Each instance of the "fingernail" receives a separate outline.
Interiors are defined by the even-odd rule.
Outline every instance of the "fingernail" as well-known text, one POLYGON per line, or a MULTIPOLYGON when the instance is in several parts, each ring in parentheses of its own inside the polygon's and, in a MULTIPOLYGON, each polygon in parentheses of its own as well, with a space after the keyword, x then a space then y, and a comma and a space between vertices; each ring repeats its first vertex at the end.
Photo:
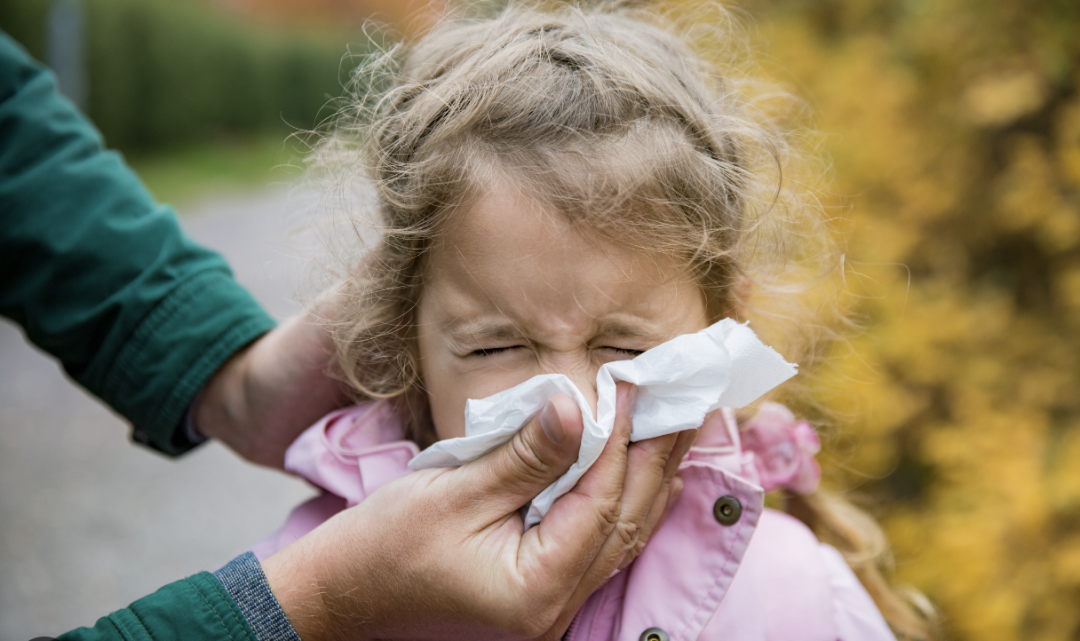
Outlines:
POLYGON ((638 385, 632 385, 631 386, 627 400, 627 409, 628 413, 633 413, 634 409, 635 410, 638 397, 638 385))
POLYGON ((541 426, 543 431, 549 440, 558 445, 565 441, 566 435, 562 422, 553 402, 548 401, 541 412, 540 419, 541 426))

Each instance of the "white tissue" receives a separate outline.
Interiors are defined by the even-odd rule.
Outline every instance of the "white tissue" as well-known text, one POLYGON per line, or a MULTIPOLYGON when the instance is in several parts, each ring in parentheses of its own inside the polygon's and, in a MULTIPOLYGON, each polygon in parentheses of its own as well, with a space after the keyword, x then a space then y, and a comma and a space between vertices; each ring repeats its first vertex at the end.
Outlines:
POLYGON ((635 441, 700 427, 706 414, 721 407, 742 408, 797 373, 796 366, 785 361, 777 352, 762 343, 747 325, 726 318, 698 333, 680 336, 647 351, 632 360, 607 363, 600 368, 597 377, 597 415, 595 419, 583 394, 564 374, 539 375, 515 387, 480 400, 470 399, 466 407, 466 437, 438 441, 408 462, 412 470, 460 465, 479 457, 510 439, 558 393, 575 399, 582 411, 584 430, 578 458, 569 471, 533 499, 525 519, 526 528, 538 523, 557 499, 570 490, 598 458, 614 427, 616 381, 632 382, 639 387, 631 440, 635 441))

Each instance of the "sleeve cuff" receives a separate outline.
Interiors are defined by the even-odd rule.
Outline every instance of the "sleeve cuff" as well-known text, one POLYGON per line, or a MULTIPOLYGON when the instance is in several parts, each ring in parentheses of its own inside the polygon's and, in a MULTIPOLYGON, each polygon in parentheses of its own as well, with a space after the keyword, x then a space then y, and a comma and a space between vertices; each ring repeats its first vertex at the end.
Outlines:
POLYGON ((101 396, 134 424, 133 439, 170 455, 183 453, 198 444, 189 439, 184 427, 185 415, 198 391, 221 365, 236 352, 273 328, 276 323, 241 286, 235 282, 227 270, 207 270, 175 288, 144 320, 118 356, 108 379, 111 383, 101 396))
POLYGON ((213 574, 234 601, 254 633, 257 641, 300 641, 299 637, 291 625, 274 596, 258 561, 253 552, 248 552, 233 560, 213 574))
POLYGON ((197 429, 195 422, 195 410, 206 391, 205 384, 196 394, 185 414, 184 425, 184 433, 187 441, 195 445, 201 444, 209 439, 197 429))

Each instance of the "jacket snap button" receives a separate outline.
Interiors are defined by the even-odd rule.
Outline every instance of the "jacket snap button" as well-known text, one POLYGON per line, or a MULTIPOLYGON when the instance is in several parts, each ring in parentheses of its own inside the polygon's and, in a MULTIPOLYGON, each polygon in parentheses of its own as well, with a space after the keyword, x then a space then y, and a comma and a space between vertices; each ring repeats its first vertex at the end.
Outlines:
POLYGON ((741 516, 742 508, 741 504, 737 498, 731 495, 727 495, 720 498, 714 503, 713 512, 716 521, 722 525, 727 526, 735 524, 741 516))
POLYGON ((668 641, 669 637, 665 631, 657 627, 653 627, 645 630, 639 637, 639 641, 668 641))

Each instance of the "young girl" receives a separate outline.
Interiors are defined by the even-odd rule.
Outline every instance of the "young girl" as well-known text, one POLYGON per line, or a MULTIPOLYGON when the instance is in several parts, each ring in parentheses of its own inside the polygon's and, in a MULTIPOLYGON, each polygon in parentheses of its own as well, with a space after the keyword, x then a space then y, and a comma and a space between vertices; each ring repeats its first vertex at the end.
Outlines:
MULTIPOLYGON (((294 512, 283 529, 255 547, 264 558, 402 474, 413 455, 437 440, 463 436, 465 401, 487 397, 541 374, 565 373, 595 407, 596 371, 606 362, 633 357, 672 338, 700 330, 724 318, 748 319, 762 339, 805 367, 819 334, 802 281, 820 277, 835 263, 820 214, 782 172, 794 167, 795 155, 754 96, 754 85, 731 66, 712 67, 649 14, 627 10, 541 12, 513 7, 488 21, 446 21, 411 47, 365 66, 358 94, 314 156, 314 165, 334 180, 375 186, 380 237, 344 290, 346 309, 336 331, 339 363, 362 403, 324 418, 298 439, 287 454, 287 466, 326 491, 294 512)), ((927 637, 926 625, 885 583, 877 569, 881 536, 873 522, 843 501, 817 492, 816 435, 781 405, 763 403, 752 419, 723 410, 708 416, 680 469, 683 492, 641 555, 590 598, 567 632, 567 639, 640 639, 646 641, 709 639, 879 639, 927 637), (788 513, 763 508, 763 491, 777 491, 788 513)))

